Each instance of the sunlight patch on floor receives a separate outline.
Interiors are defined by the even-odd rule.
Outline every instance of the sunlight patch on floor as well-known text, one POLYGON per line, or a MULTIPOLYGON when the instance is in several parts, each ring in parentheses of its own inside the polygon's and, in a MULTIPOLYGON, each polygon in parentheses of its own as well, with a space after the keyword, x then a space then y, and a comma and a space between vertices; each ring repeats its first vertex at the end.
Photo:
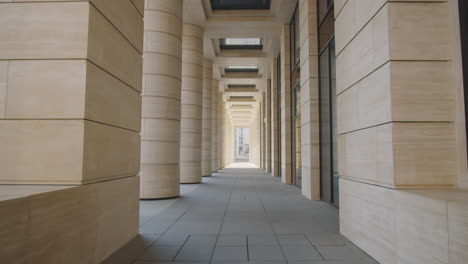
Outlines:
POLYGON ((234 162, 236 163, 232 163, 225 168, 257 168, 259 167, 255 165, 255 164, 247 162, 234 162))

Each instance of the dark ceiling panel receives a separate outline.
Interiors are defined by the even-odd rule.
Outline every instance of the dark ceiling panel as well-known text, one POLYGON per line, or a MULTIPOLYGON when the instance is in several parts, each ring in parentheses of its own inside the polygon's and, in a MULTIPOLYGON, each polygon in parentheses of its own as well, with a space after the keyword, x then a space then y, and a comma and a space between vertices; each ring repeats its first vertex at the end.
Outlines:
POLYGON ((271 0, 211 0, 212 11, 213 10, 266 10, 270 9, 271 0))

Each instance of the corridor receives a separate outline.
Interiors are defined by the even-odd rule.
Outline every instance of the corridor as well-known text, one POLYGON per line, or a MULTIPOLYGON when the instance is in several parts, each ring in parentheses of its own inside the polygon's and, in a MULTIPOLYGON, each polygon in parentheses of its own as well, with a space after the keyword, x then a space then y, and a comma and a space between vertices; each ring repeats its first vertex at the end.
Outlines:
POLYGON ((300 194, 300 190, 290 185, 281 184, 279 179, 263 172, 248 163, 236 163, 205 179, 203 184, 181 186, 181 199, 140 201, 140 235, 102 263, 111 264, 194 263, 273 263, 357 264, 377 263, 339 234, 338 210, 329 204, 324 202, 307 200, 300 194))

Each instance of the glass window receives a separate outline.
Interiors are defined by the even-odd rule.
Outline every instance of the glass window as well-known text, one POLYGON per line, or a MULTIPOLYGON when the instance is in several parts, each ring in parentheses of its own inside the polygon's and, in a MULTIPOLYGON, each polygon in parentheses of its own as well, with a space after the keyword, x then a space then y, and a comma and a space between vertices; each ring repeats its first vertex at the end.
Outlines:
POLYGON ((302 168, 301 161, 301 131, 300 86, 300 52, 299 29, 299 20, 298 7, 297 5, 290 23, 290 42, 291 66, 290 70, 291 74, 290 80, 291 94, 290 92, 291 104, 291 156, 292 178, 293 184, 301 188, 301 172, 302 168))
POLYGON ((291 68, 291 72, 292 72, 299 68, 300 51, 299 32, 299 20, 298 7, 296 6, 290 25, 290 48, 291 68))
POLYGON ((461 45, 462 49, 463 79, 464 86, 465 108, 466 127, 467 137, 467 143, 468 141, 468 1, 464 0, 459 0, 459 9, 460 23, 461 45))
POLYGON ((333 1, 329 1, 321 0, 318 7, 321 18, 318 31, 320 56, 319 57, 319 72, 320 76, 319 81, 320 138, 320 160, 321 194, 321 199, 332 203, 338 206, 339 196, 338 185, 339 181, 338 160, 338 153, 337 110, 336 79, 336 63, 334 33, 334 12, 333 1))
POLYGON ((321 23, 323 19, 328 12, 331 7, 332 3, 333 5, 333 0, 318 0, 319 20, 321 23))

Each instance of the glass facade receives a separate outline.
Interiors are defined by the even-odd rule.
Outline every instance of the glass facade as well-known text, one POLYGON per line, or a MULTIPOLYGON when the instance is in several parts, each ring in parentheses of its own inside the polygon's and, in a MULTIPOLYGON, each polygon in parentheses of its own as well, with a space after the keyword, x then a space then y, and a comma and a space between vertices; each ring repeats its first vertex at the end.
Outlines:
MULTIPOLYGON (((466 131, 468 131, 468 2, 465 0, 459 0, 459 5, 460 27, 461 40, 462 54, 463 72, 464 88, 465 110, 465 117, 467 121, 465 123, 466 127, 466 131)), ((468 141, 468 132, 467 134, 467 143, 468 141)))
POLYGON ((338 190, 339 186, 338 157, 338 147, 337 142, 338 138, 337 123, 336 66, 334 31, 334 14, 333 1, 319 1, 318 4, 320 22, 318 31, 320 56, 319 59, 319 73, 320 77, 319 81, 320 135, 320 159, 321 199, 334 204, 338 206, 339 201, 338 190))

